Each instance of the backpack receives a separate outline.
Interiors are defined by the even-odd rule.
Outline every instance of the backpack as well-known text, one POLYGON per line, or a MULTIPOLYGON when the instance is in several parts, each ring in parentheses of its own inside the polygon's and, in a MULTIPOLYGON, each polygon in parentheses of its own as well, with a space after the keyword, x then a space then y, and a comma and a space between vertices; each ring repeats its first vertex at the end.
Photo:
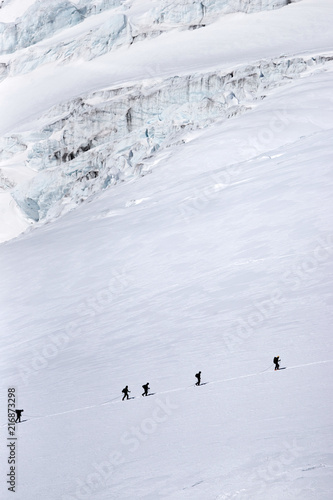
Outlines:
POLYGON ((273 362, 274 364, 278 363, 278 357, 274 357, 273 362))

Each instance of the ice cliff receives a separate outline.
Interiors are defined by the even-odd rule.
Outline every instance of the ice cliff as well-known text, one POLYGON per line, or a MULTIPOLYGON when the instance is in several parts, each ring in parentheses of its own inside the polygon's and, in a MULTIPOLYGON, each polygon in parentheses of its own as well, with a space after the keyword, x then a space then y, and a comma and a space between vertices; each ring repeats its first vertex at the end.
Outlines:
MULTIPOLYGON (((60 215, 94 194, 116 183, 135 176, 143 175, 149 170, 145 162, 159 150, 186 140, 186 133, 190 130, 205 127, 214 122, 224 120, 250 109, 254 102, 265 97, 267 90, 298 77, 310 67, 324 64, 327 58, 318 56, 306 58, 297 57, 291 58, 283 57, 270 61, 263 61, 224 71, 178 75, 92 91, 66 102, 61 102, 39 117, 38 124, 31 130, 20 133, 10 133, 0 139, 0 162, 9 161, 25 162, 26 167, 35 172, 33 179, 18 183, 0 171, 1 190, 10 193, 27 218, 37 221, 60 215)), ((12 22, 0 22, 0 79, 7 79, 30 72, 42 65, 52 62, 62 65, 69 61, 94 59, 111 50, 123 46, 130 50, 132 44, 174 29, 181 30, 203 28, 219 16, 237 12, 251 13, 264 10, 281 8, 291 2, 287 0, 184 0, 175 3, 168 0, 149 2, 149 9, 134 0, 62 1, 38 1, 21 5, 20 15, 12 22)), ((0 8, 4 12, 15 0, 4 0, 0 8)))
POLYGON ((0 22, 0 55, 7 55, 0 69, 0 80, 9 75, 15 75, 29 72, 41 65, 56 61, 63 64, 72 60, 81 58, 90 60, 121 46, 128 46, 144 39, 154 37, 173 29, 196 29, 204 26, 219 16, 239 12, 251 13, 266 10, 280 8, 290 3, 292 0, 183 0, 175 2, 168 0, 151 2, 152 8, 146 12, 132 14, 132 2, 121 0, 107 0, 93 1, 81 0, 77 3, 67 1, 39 0, 29 7, 24 14, 13 22, 7 23, 0 22), (103 22, 96 27, 93 16, 103 16, 103 22), (56 33, 66 30, 66 37, 60 40, 56 33), (70 30, 78 24, 82 24, 79 30, 70 30), (15 53, 15 57, 8 56, 15 53))
POLYGON ((28 217, 36 221, 43 219, 49 214, 57 215, 106 187, 133 176, 145 174, 145 160, 153 155, 160 148, 183 141, 187 132, 236 115, 249 109, 255 100, 264 98, 268 89, 285 83, 299 76, 310 67, 324 64, 327 58, 319 57, 287 59, 283 57, 275 61, 264 62, 239 68, 226 74, 221 72, 169 78, 158 82, 151 86, 144 83, 128 87, 104 89, 55 106, 43 117, 44 127, 40 130, 3 138, 1 142, 1 155, 5 157, 27 150, 27 165, 39 172, 28 185, 19 186, 12 192, 15 200, 28 217))

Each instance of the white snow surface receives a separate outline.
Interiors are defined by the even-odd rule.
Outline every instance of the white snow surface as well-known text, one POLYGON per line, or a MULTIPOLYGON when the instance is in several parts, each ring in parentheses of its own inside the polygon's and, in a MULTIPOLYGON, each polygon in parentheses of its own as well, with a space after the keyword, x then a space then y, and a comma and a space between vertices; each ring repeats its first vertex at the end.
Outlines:
POLYGON ((36 0, 25 0, 23 3, 22 0, 1 0, 0 7, 1 7, 0 12, 0 22, 8 23, 15 22, 17 18, 22 17, 26 11, 36 0))
MULTIPOLYGON (((0 229, 0 245, 1 417, 1 500, 14 497, 5 481, 8 471, 7 388, 16 387, 16 408, 24 408, 23 423, 16 425, 16 500, 157 500, 331 500, 333 489, 333 412, 331 382, 333 373, 332 304, 332 186, 333 120, 332 7, 329 1, 303 0, 272 11, 273 2, 262 2, 270 11, 210 16, 208 25, 194 30, 164 25, 165 34, 117 47, 88 61, 83 58, 45 64, 27 72, 6 76, 0 84, 1 115, 0 210, 3 219, 0 229), (97 142, 81 155, 65 163, 53 162, 50 152, 83 146, 92 138, 97 142), (47 215, 34 224, 30 217, 42 199, 47 215), (271 359, 279 354, 283 370, 275 373, 271 359), (133 400, 121 401, 124 386, 128 384, 133 400), (65 176, 78 170, 79 180, 73 186, 65 176), (141 397, 145 382, 150 382, 152 396, 141 397), (108 168, 117 179, 103 187, 108 168), (194 374, 201 370, 203 386, 196 388, 194 374), (125 127, 130 102, 133 112, 125 127), (27 209, 24 214, 14 200, 27 209)), ((147 27, 156 2, 119 2, 115 15, 128 8, 147 27)), ((3 1, 3 13, 20 16, 28 2, 3 1)), ((103 14, 92 12, 91 17, 71 28, 82 37, 82 26, 103 14)), ((69 33, 59 30, 56 43, 69 33)), ((190 15, 189 1, 184 2, 186 14, 190 15)))

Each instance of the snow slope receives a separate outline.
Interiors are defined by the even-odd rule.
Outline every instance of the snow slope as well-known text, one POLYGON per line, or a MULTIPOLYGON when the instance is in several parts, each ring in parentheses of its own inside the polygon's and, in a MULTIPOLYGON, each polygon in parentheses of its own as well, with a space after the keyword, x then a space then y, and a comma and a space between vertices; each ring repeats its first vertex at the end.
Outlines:
POLYGON ((18 499, 127 498, 214 499, 237 498, 255 499, 276 498, 330 499, 332 490, 332 408, 330 387, 333 355, 330 331, 332 296, 331 270, 332 240, 330 217, 332 208, 331 141, 332 116, 327 107, 333 72, 325 72, 276 92, 250 113, 192 138, 185 146, 171 148, 152 174, 104 193, 102 197, 54 222, 1 247, 4 294, 2 298, 3 382, 17 387, 19 406, 25 409, 27 421, 19 427, 18 499), (291 123, 282 123, 280 133, 261 143, 260 138, 287 103, 291 123), (258 141, 258 155, 251 161, 234 162, 238 151, 249 139, 258 141), (278 353, 288 369, 279 373, 272 372, 271 357, 278 353), (137 399, 122 403, 120 391, 127 383, 137 399), (140 396, 141 385, 148 380, 155 395, 145 400, 140 396), (191 386, 198 368, 209 384, 199 388, 191 386), (307 98, 316 94, 315 107, 307 98))
MULTIPOLYGON (((135 176, 91 197, 77 209, 47 223, 36 223, 30 231, 0 246, 1 279, 1 435, 0 458, 2 466, 1 499, 13 498, 4 481, 8 469, 6 388, 16 386, 17 406, 24 409, 24 423, 17 425, 17 500, 139 499, 204 500, 331 499, 333 487, 332 397, 330 385, 333 365, 332 324, 332 135, 333 123, 332 100, 333 67, 329 62, 313 67, 287 84, 266 88, 266 97, 252 102, 250 111, 207 126, 177 132, 173 141, 143 161, 144 176, 135 176), (127 383, 135 399, 121 402, 121 390, 127 383), (273 372, 272 356, 281 356, 284 371, 273 372), (149 380, 153 395, 143 399, 141 386, 149 380), (194 387, 196 371, 202 370, 203 387, 194 387)), ((269 32, 274 19, 289 8, 314 10, 315 2, 305 1, 270 13, 265 33, 269 32)), ((304 40, 304 56, 318 55, 316 43, 304 40)), ((33 130, 28 108, 22 108, 22 127, 33 130)), ((258 46, 246 62, 254 64, 266 49, 258 46)), ((328 33, 323 53, 330 50, 328 33)), ((325 35, 318 24, 318 41, 325 35)), ((191 61, 184 71, 191 73, 191 61)))

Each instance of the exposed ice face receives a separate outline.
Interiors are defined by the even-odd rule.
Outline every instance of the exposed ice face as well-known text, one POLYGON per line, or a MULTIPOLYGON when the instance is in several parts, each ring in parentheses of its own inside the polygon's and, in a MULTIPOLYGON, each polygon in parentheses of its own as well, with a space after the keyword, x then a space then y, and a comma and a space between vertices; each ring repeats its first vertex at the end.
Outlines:
POLYGON ((239 68, 226 74, 221 72, 170 78, 156 82, 153 86, 137 85, 125 88, 115 88, 93 93, 52 108, 42 120, 48 124, 37 133, 28 133, 5 139, 13 142, 14 152, 27 148, 27 164, 39 172, 28 185, 16 187, 12 195, 26 215, 36 221, 60 214, 110 185, 131 177, 145 174, 145 160, 162 147, 181 142, 186 131, 204 127, 214 122, 229 118, 245 111, 256 100, 264 97, 268 89, 282 84, 298 76, 311 66, 324 63, 326 58, 290 59, 284 58, 269 62, 265 61, 239 68))
POLYGON ((12 76, 29 72, 44 64, 56 61, 60 63, 65 63, 75 59, 89 60, 104 54, 119 46, 128 45, 133 41, 131 30, 127 17, 123 14, 115 14, 109 17, 94 30, 89 30, 85 33, 66 42, 60 42, 48 47, 35 45, 11 60, 6 66, 6 72, 3 78, 9 74, 12 76))
POLYGON ((0 81, 1 81, 8 76, 8 65, 4 63, 0 63, 0 81))
POLYGON ((268 10, 282 7, 291 2, 287 0, 204 0, 200 1, 196 0, 181 0, 176 3, 170 0, 164 0, 154 11, 154 21, 157 23, 168 23, 177 24, 182 23, 197 26, 204 23, 206 18, 213 14, 228 14, 238 12, 243 12, 248 13, 257 12, 261 10, 268 10))
POLYGON ((14 23, 0 23, 0 53, 4 54, 13 52, 18 49, 24 48, 36 43, 51 35, 64 27, 72 26, 80 22, 84 19, 85 11, 84 9, 79 10, 76 6, 67 1, 53 3, 37 0, 27 11, 24 16, 14 23))
POLYGON ((121 0, 103 0, 87 1, 81 0, 78 4, 65 0, 36 0, 21 17, 10 23, 0 22, 0 54, 6 54, 15 52, 17 50, 33 45, 46 38, 50 37, 55 33, 62 29, 68 28, 82 22, 88 17, 112 8, 121 4, 121 0))
POLYGON ((19 135, 13 135, 11 136, 7 136, 0 138, 0 157, 3 161, 11 158, 18 153, 26 150, 27 146, 19 135))
POLYGON ((24 48, 29 49, 16 55, 8 62, 5 73, 0 73, 0 79, 8 75, 15 75, 31 71, 41 65, 52 62, 65 63, 74 58, 93 59, 115 48, 156 36, 171 29, 192 29, 204 26, 217 16, 237 12, 250 13, 282 7, 291 2, 287 0, 182 0, 175 3, 168 0, 152 3, 152 8, 145 13, 144 20, 132 16, 131 9, 132 2, 124 2, 124 0, 97 0, 93 1, 81 0, 77 2, 45 0, 38 0, 14 23, 0 23, 0 54, 12 54, 24 48), (52 36, 62 29, 68 29, 95 15, 109 11, 104 22, 97 28, 91 29, 88 24, 80 36, 74 35, 63 42, 52 41, 52 36), (51 39, 48 46, 37 44, 46 39, 51 39), (123 13, 112 13, 115 8, 122 6, 123 13))
MULTIPOLYGON (((18 184, 13 191, 13 196, 27 217, 35 221, 56 216, 110 185, 130 177, 145 174, 145 159, 161 148, 183 141, 185 130, 204 127, 215 121, 225 119, 245 111, 250 103, 264 95, 267 87, 281 84, 289 75, 297 76, 311 61, 281 59, 273 63, 262 63, 225 74, 219 73, 197 74, 160 80, 152 86, 146 84, 120 88, 113 88, 83 96, 52 108, 43 119, 44 126, 30 132, 9 135, 0 139, 0 160, 21 163, 26 159, 27 170, 38 172, 28 185, 18 184)), ((218 16, 238 12, 249 13, 283 7, 291 1, 285 0, 182 0, 176 3, 169 0, 152 0, 143 4, 138 0, 28 0, 24 3, 20 0, 6 0, 0 6, 0 10, 11 7, 12 12, 3 18, 13 22, 0 22, 0 50, 4 54, 0 60, 0 80, 32 71, 38 67, 51 62, 62 65, 74 60, 91 60, 120 47, 131 49, 130 45, 172 30, 193 30, 214 22, 218 16)), ((5 180, 1 187, 7 191, 13 189, 13 184, 5 180)))

